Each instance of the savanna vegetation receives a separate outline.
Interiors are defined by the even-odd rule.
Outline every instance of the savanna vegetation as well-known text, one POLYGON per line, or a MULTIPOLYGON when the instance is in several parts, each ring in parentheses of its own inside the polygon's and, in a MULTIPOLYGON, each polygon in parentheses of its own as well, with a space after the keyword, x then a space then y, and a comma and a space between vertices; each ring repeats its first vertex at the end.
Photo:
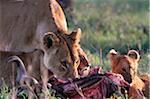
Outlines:
MULTIPOLYGON (((127 53, 129 49, 134 49, 140 52, 141 58, 140 62, 139 63, 138 72, 139 74, 146 73, 150 73, 149 68, 150 53, 149 46, 149 0, 73 0, 73 3, 71 9, 72 10, 66 8, 65 13, 67 17, 68 25, 69 29, 72 30, 75 28, 80 27, 82 31, 81 42, 80 41, 81 46, 86 53, 90 62, 93 66, 97 66, 97 65, 102 67, 104 71, 109 71, 110 69, 109 62, 107 58, 107 54, 109 50, 113 48, 121 53, 127 54, 125 53, 127 53)), ((5 85, 1 87, 0 88, 0 99, 8 99, 9 94, 13 90, 9 90, 7 86, 5 85)), ((19 94, 22 99, 26 99, 27 93, 23 92, 19 94)), ((50 99, 57 99, 52 95, 50 99)), ((50 89, 50 93, 52 92, 50 89)))
POLYGON ((73 9, 69 14, 67 10, 66 12, 67 18, 69 24, 69 28, 72 29, 78 27, 82 29, 81 47, 85 50, 92 65, 97 65, 102 66, 104 70, 110 70, 108 60, 107 62, 107 57, 106 57, 109 50, 113 48, 121 53, 127 53, 129 49, 134 49, 140 52, 141 58, 139 68, 139 73, 148 73, 149 67, 148 63, 149 59, 149 17, 149 1, 147 0, 123 0, 125 1, 119 0, 74 0, 72 9, 73 9), (100 52, 102 52, 102 57, 103 63, 100 63, 100 52), (71 14, 72 17, 69 17, 70 15, 71 14))

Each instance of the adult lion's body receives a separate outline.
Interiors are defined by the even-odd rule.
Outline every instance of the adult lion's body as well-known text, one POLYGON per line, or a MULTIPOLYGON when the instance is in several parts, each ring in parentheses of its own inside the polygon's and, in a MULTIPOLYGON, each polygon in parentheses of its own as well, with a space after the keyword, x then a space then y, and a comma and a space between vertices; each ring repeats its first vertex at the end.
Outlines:
MULTIPOLYGON (((79 62, 78 61, 79 59, 77 49, 79 48, 80 34, 80 29, 78 29, 69 34, 66 21, 65 16, 61 8, 58 3, 54 0, 2 0, 0 1, 1 5, 1 20, 2 18, 0 25, 1 28, 0 33, 0 50, 5 51, 11 51, 12 53, 17 52, 27 52, 27 53, 35 49, 40 49, 44 53, 43 56, 40 61, 42 61, 44 66, 48 69, 50 69, 56 76, 61 78, 76 77, 78 76, 77 67, 79 62)), ((1 65, 2 69, 3 65, 1 65)), ((1 71, 0 74, 2 73, 1 71)))
MULTIPOLYGON (((63 13, 60 9, 60 12, 61 16, 57 16, 60 18, 54 19, 59 12, 51 12, 55 9, 50 9, 50 1, 56 1, 54 0, 24 0, 20 1, 14 0, 2 0, 1 3, 1 17, 0 17, 2 22, 0 24, 1 28, 0 35, 0 42, 1 42, 0 46, 0 50, 15 51, 30 51, 36 48, 41 48, 40 45, 41 41, 40 41, 45 32, 51 31, 56 33, 59 30, 63 31, 67 31, 66 21, 63 13), (61 20, 62 20, 62 22, 58 21, 61 20)), ((56 9, 56 10, 60 8, 55 4, 57 8, 56 9)))

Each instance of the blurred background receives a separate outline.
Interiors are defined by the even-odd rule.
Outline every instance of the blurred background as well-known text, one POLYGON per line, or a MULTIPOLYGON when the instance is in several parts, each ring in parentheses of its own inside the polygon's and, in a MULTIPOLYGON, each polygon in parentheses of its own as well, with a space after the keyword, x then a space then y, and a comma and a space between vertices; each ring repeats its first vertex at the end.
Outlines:
POLYGON ((66 17, 67 15, 68 26, 71 31, 75 28, 80 27, 82 31, 81 42, 81 46, 88 56, 88 58, 90 61, 92 65, 96 65, 101 66, 104 70, 105 71, 110 71, 109 62, 106 56, 110 49, 114 48, 116 50, 122 54, 127 54, 128 50, 133 49, 137 50, 140 54, 141 55, 141 59, 139 63, 139 74, 144 73, 148 73, 149 71, 149 61, 150 57, 149 44, 149 0, 59 0, 65 11, 66 17))

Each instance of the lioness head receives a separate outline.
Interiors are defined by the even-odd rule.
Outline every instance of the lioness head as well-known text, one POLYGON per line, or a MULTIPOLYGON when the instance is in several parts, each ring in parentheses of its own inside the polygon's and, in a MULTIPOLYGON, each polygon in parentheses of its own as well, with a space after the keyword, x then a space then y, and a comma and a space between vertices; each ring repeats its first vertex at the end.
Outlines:
POLYGON ((129 50, 128 54, 126 55, 121 55, 113 49, 111 50, 110 51, 108 55, 108 59, 109 58, 112 71, 112 72, 121 74, 127 82, 131 83, 133 78, 137 73, 138 62, 140 58, 140 56, 138 52, 134 50, 129 50))
POLYGON ((80 29, 76 29, 78 30, 74 31, 70 34, 59 34, 51 32, 46 33, 43 39, 44 51, 44 63, 47 68, 53 72, 56 77, 61 78, 65 78, 72 77, 70 78, 78 77, 77 67, 79 64, 79 59, 78 52, 80 37, 81 30, 80 29))

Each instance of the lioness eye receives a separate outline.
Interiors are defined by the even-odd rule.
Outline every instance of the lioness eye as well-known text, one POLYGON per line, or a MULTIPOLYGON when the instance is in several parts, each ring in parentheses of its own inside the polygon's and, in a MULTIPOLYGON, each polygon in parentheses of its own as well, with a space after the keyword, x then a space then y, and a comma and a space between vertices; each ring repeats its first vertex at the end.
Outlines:
POLYGON ((61 64, 61 65, 60 69, 63 70, 68 71, 69 68, 66 61, 62 61, 61 64))
POLYGON ((66 64, 66 61, 62 61, 61 64, 64 66, 66 66, 67 62, 66 64))
POLYGON ((64 68, 68 69, 67 62, 66 61, 62 61, 61 64, 62 64, 64 68))

